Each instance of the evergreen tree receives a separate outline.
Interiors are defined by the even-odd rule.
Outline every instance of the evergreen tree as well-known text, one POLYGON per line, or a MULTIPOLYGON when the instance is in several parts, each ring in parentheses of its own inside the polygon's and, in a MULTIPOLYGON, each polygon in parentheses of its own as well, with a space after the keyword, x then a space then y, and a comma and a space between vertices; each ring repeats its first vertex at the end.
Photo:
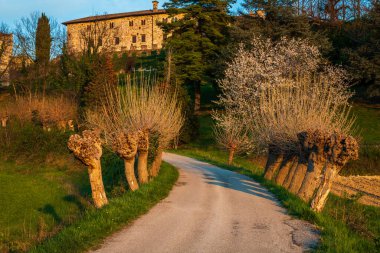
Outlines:
POLYGON ((180 82, 194 89, 194 109, 196 113, 200 109, 201 85, 207 82, 214 82, 218 67, 216 63, 224 45, 228 43, 230 17, 227 10, 232 1, 226 0, 172 0, 164 5, 168 13, 172 16, 179 14, 184 16, 177 21, 161 23, 165 33, 171 35, 166 42, 166 47, 171 49, 173 53, 173 61, 176 68, 176 74, 180 82))
POLYGON ((233 33, 233 40, 238 43, 246 41, 249 41, 252 35, 261 35, 276 40, 284 36, 292 38, 300 38, 309 39, 313 44, 318 46, 323 54, 325 55, 331 51, 331 44, 325 31, 318 28, 319 24, 312 21, 309 17, 304 14, 300 14, 295 6, 295 0, 244 0, 241 6, 245 9, 240 14, 236 21, 233 33), (260 16, 255 13, 259 11, 265 16, 260 16))
POLYGON ((50 56, 51 44, 52 40, 50 32, 50 25, 48 17, 47 17, 43 12, 41 16, 38 20, 38 23, 36 33, 36 44, 35 42, 36 63, 40 65, 41 66, 47 66, 50 60, 50 56))
POLYGON ((40 79, 42 79, 43 89, 43 98, 45 96, 47 81, 48 66, 50 61, 51 43, 52 42, 49 19, 43 12, 38 21, 36 32, 35 50, 36 58, 35 60, 37 65, 37 72, 40 79))

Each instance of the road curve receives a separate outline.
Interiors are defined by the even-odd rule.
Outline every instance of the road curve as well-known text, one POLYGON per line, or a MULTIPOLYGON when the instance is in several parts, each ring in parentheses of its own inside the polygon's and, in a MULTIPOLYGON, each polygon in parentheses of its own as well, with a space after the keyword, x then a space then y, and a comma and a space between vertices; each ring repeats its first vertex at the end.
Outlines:
POLYGON ((217 253, 228 252, 255 252, 259 253, 272 252, 303 252, 318 243, 318 232, 309 224, 303 221, 296 220, 286 214, 286 210, 280 206, 278 201, 261 185, 247 177, 230 171, 224 170, 204 162, 182 156, 167 153, 163 156, 165 161, 179 168, 180 176, 178 181, 169 196, 132 224, 108 238, 100 248, 94 251, 99 253, 108 252, 116 253, 127 252, 136 253, 169 252, 213 252, 217 253))

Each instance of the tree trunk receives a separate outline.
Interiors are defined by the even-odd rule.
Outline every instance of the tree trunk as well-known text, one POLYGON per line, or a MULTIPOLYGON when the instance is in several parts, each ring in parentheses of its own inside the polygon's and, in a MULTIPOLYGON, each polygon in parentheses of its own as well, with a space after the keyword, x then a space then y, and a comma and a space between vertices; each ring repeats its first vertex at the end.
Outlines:
POLYGON ((333 181, 337 173, 337 171, 335 167, 330 164, 328 164, 325 169, 322 181, 311 203, 311 208, 315 211, 320 213, 323 209, 327 200, 333 181))
POLYGON ((317 188, 320 183, 321 179, 321 174, 323 169, 325 165, 325 162, 317 162, 313 159, 309 159, 307 171, 305 177, 299 190, 297 195, 306 202, 307 202, 312 198, 316 188, 317 188))
POLYGON ((283 185, 284 182, 292 167, 296 160, 294 156, 288 156, 282 163, 282 164, 278 173, 275 180, 276 184, 281 185, 283 185))
POLYGON ((303 161, 301 162, 299 162, 294 173, 293 177, 288 190, 293 193, 295 194, 298 193, 304 178, 306 174, 307 168, 307 162, 303 161))
POLYGON ((268 158, 267 161, 265 169, 264 177, 268 180, 271 180, 275 175, 281 164, 283 159, 283 155, 277 152, 269 150, 268 158))
POLYGON ((158 175, 162 162, 163 149, 160 147, 158 147, 157 150, 157 152, 153 162, 152 165, 150 172, 150 176, 152 177, 156 177, 158 175))
POLYGON ((148 183, 148 171, 147 167, 148 159, 148 152, 142 151, 140 151, 138 157, 138 179, 140 184, 148 183))
POLYGON ((288 174, 287 175, 282 185, 284 188, 289 189, 291 182, 295 172, 298 165, 299 158, 296 157, 294 162, 291 167, 288 174))
POLYGON ((124 160, 125 166, 125 173, 126 177, 129 187, 132 191, 135 191, 140 188, 139 187, 135 174, 134 168, 135 158, 133 157, 134 158, 124 160))
POLYGON ((5 117, 1 119, 1 125, 4 129, 7 125, 7 123, 8 119, 9 118, 5 117))
POLYGON ((194 85, 195 86, 194 93, 195 91, 194 96, 194 113, 196 114, 200 111, 201 103, 201 83, 197 81, 194 85))
POLYGON ((105 191, 102 178, 101 165, 100 160, 96 160, 92 166, 88 166, 88 171, 90 182, 92 192, 92 196, 94 203, 97 208, 100 208, 107 204, 108 204, 108 202, 105 191))
POLYGON ((230 149, 229 152, 228 165, 232 165, 234 157, 235 150, 234 149, 230 149))

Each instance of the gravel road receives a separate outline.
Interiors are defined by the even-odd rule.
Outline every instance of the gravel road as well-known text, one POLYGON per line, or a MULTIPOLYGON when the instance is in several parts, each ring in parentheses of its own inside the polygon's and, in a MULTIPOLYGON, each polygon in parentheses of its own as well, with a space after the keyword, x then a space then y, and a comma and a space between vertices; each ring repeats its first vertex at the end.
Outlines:
POLYGON ((132 224, 108 238, 95 252, 110 252, 114 253, 129 252, 133 253, 172 252, 213 252, 217 253, 228 252, 255 252, 259 253, 272 252, 301 252, 306 251, 317 244, 319 239, 318 231, 310 224, 293 218, 286 214, 286 210, 280 206, 278 201, 262 186, 248 177, 222 169, 204 162, 182 156, 167 153, 163 156, 165 161, 179 168, 180 176, 178 181, 169 196, 132 224))

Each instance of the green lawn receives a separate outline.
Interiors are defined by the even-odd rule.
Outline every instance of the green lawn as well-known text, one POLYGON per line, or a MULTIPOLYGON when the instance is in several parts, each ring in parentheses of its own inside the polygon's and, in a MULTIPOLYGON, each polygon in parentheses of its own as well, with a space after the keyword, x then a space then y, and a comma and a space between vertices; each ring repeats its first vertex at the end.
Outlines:
POLYGON ((178 171, 171 165, 164 163, 161 169, 159 176, 154 180, 148 184, 141 186, 139 190, 135 192, 128 192, 118 197, 110 198, 110 204, 99 210, 87 210, 81 219, 71 225, 65 227, 56 235, 33 248, 30 252, 58 253, 59 252, 65 253, 84 252, 94 246, 97 246, 103 239, 120 229, 124 227, 143 214, 168 195, 178 177, 178 171))
MULTIPOLYGON (((220 150, 215 143, 212 136, 212 119, 208 116, 200 116, 200 137, 189 144, 181 146, 178 150, 171 150, 173 152, 206 161, 223 168, 231 170, 247 175, 260 182, 276 195, 282 203, 288 210, 290 214, 312 222, 322 229, 322 240, 317 252, 378 252, 380 247, 380 208, 361 205, 354 200, 342 198, 335 196, 330 196, 325 209, 321 214, 314 213, 308 206, 296 196, 288 192, 283 188, 263 179, 262 174, 264 169, 252 162, 252 156, 248 155, 235 157, 233 166, 226 165, 228 155, 226 151, 220 150)), ((380 120, 374 117, 377 111, 368 110, 359 108, 355 111, 361 116, 358 116, 358 124, 366 129, 371 129, 371 127, 367 127, 364 118, 374 121, 380 120)), ((375 131, 362 131, 366 138, 373 140, 377 138, 375 131)))
POLYGON ((356 118, 359 134, 362 138, 363 144, 376 144, 380 145, 380 108, 372 108, 356 105, 353 108, 353 112, 356 118))
POLYGON ((30 172, 27 167, 8 162, 0 162, 0 207, 1 211, 0 218, 0 252, 8 250, 13 251, 26 250, 36 241, 42 240, 61 226, 70 222, 77 217, 84 208, 83 201, 71 191, 67 181, 68 175, 64 172, 58 170, 50 169, 43 172, 30 172))

